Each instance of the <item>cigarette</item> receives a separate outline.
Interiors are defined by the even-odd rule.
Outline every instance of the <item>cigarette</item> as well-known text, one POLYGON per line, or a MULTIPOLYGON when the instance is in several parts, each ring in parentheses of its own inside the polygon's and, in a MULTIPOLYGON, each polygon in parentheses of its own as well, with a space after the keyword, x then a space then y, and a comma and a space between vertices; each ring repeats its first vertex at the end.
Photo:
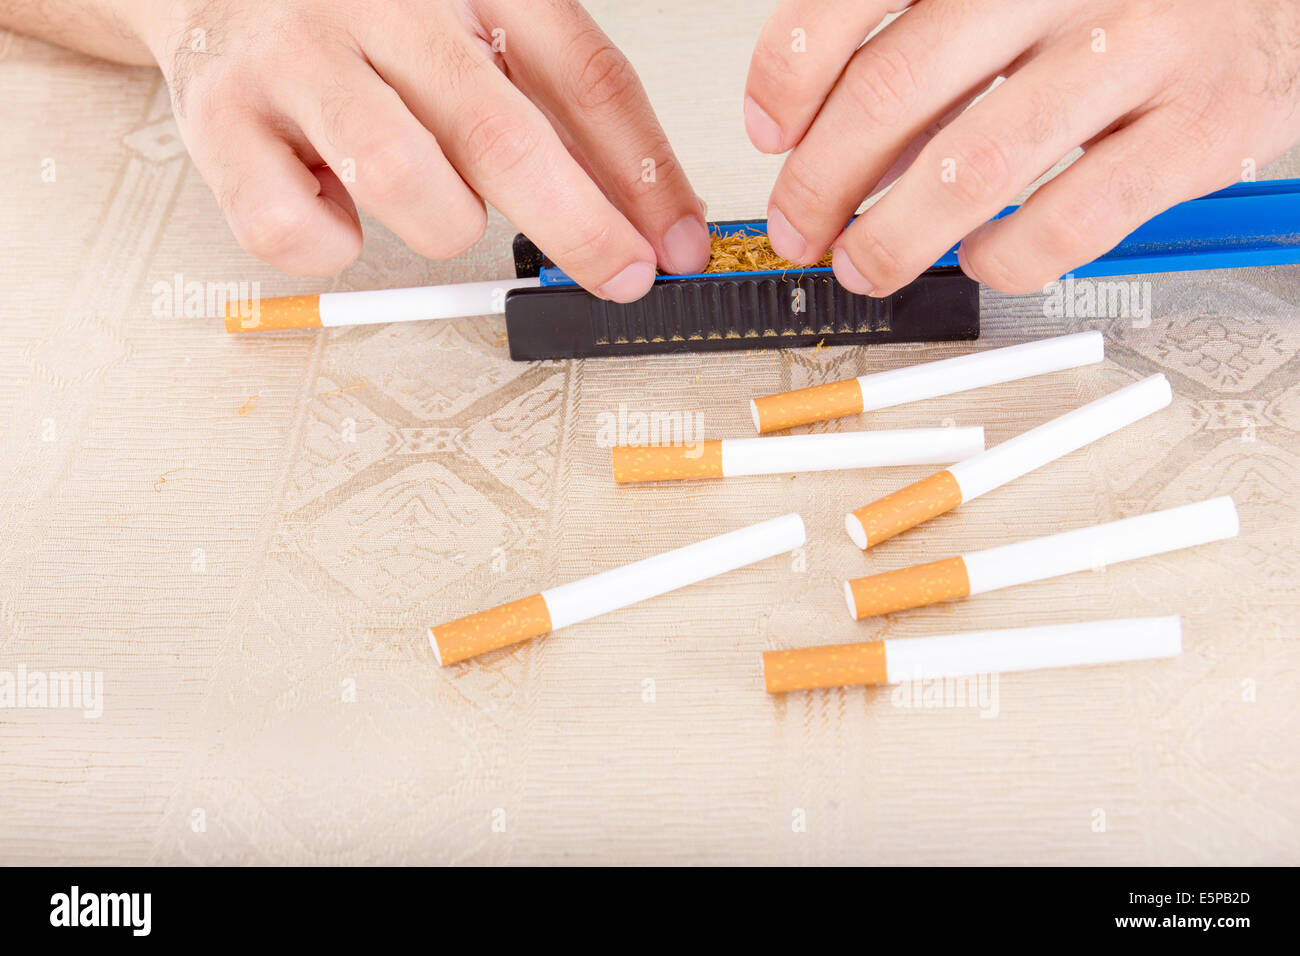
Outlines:
POLYGON ((228 333, 330 327, 443 319, 504 313, 506 293, 516 289, 539 287, 540 280, 536 278, 518 279, 384 290, 344 292, 227 302, 225 313, 225 326, 228 333))
POLYGON ((846 515, 845 530, 858 547, 865 550, 1043 466, 1170 405, 1173 393, 1164 375, 1157 373, 1028 431, 846 515))
POLYGON ((1224 497, 949 558, 944 560, 846 581, 845 596, 850 616, 860 619, 983 593, 1236 537, 1241 527, 1233 498, 1224 497))
POLYGON ((429 636, 435 658, 444 666, 557 630, 631 605, 801 547, 807 538, 801 516, 791 513, 545 591, 429 629, 429 636))
POLYGON ((771 693, 853 685, 894 684, 984 674, 1035 670, 1178 657, 1182 647, 1182 628, 1179 616, 1106 620, 1024 628, 982 631, 765 652, 762 656, 766 690, 771 693))
POLYGON ((755 427, 761 434, 1011 381, 1100 362, 1104 359, 1104 339, 1100 332, 1089 331, 966 355, 753 399, 750 404, 755 427))
POLYGON ((613 476, 617 483, 694 479, 954 462, 985 450, 983 426, 861 432, 707 441, 677 445, 649 446, 617 446, 612 449, 613 476))

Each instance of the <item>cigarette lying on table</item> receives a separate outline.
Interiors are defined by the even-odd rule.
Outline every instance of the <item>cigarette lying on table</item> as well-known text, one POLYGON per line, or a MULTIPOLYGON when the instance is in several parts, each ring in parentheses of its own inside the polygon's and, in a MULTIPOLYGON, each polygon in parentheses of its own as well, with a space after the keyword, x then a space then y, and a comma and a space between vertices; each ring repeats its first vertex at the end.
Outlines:
POLYGON ((805 544, 805 528, 800 515, 792 513, 573 582, 429 629, 433 653, 440 664, 447 665, 557 630, 794 549, 805 544))
POLYGON ((1094 621, 1061 625, 984 631, 766 652, 762 655, 765 685, 769 693, 853 685, 893 684, 982 674, 1034 670, 1175 657, 1181 652, 1182 627, 1179 616, 1094 621))
POLYGON ((231 333, 344 326, 454 318, 505 313, 505 294, 511 290, 540 287, 540 279, 530 278, 384 290, 344 292, 228 302, 225 312, 225 328, 231 333))
POLYGON ((850 616, 860 619, 969 596, 1235 537, 1239 531, 1239 518, 1232 498, 1225 497, 953 557, 948 559, 846 581, 845 596, 850 616))
POLYGON ((753 399, 750 406, 756 429, 763 434, 798 426, 950 394, 1100 362, 1104 357, 1104 339, 1099 331, 1087 331, 873 374, 798 390, 753 399))
POLYGON ((856 545, 864 550, 1005 484, 1168 406, 1172 400, 1171 386, 1163 375, 1157 373, 1013 438, 846 515, 844 528, 856 545))
POLYGON ((954 462, 985 450, 983 426, 860 432, 709 441, 676 445, 646 446, 617 446, 612 449, 613 476, 617 483, 626 483, 723 477, 954 462))

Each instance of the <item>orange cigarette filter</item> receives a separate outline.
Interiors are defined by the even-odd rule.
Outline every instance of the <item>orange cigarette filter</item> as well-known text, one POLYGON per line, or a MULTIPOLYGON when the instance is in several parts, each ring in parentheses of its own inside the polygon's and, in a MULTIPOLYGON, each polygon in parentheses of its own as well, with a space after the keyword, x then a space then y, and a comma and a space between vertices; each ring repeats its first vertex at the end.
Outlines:
POLYGON ((227 332, 233 333, 245 331, 271 331, 310 328, 319 328, 323 326, 319 305, 320 295, 305 295, 262 299, 254 301, 233 301, 226 303, 225 324, 227 332))
POLYGON ((846 521, 846 530, 857 545, 864 550, 930 519, 956 508, 963 500, 961 489, 950 470, 944 470, 852 512, 846 521))
POLYGON ((630 483, 722 477, 722 443, 719 439, 683 445, 646 446, 617 446, 612 449, 613 476, 616 483, 630 483))
POLYGON ((542 595, 536 594, 528 597, 464 617, 430 629, 430 636, 440 664, 447 665, 460 662, 487 652, 547 634, 553 629, 548 607, 542 595))
POLYGON ((968 572, 963 557, 958 556, 947 559, 847 581, 845 595, 850 614, 859 620, 870 617, 968 596, 971 592, 968 572))
POLYGON ((880 641, 862 643, 766 652, 762 654, 766 690, 770 693, 781 693, 795 690, 863 684, 880 684, 888 682, 885 643, 880 641))
POLYGON ((752 409, 755 425, 758 431, 763 434, 807 424, 860 413, 864 410, 863 392, 856 378, 753 399, 752 409))

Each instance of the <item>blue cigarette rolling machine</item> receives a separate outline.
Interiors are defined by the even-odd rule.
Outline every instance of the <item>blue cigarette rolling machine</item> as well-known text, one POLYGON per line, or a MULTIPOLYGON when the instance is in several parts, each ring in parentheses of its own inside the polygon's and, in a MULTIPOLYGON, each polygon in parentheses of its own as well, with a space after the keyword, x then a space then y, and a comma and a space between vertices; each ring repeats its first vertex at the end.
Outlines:
MULTIPOLYGON (((512 359, 528 360, 807 346, 976 339, 979 335, 979 287, 958 269, 955 246, 914 282, 885 299, 857 296, 840 287, 827 267, 771 272, 713 273, 660 277, 644 299, 625 305, 604 301, 583 291, 521 234, 513 243, 517 276, 540 278, 541 288, 511 291, 506 300, 507 333, 512 359)), ((1071 273, 1078 278, 1300 263, 1300 179, 1242 183, 1175 206, 1138 228, 1108 253, 1071 273)), ((766 234, 765 221, 710 223, 715 232, 766 234)), ((998 218, 1016 210, 1008 206, 998 218)))

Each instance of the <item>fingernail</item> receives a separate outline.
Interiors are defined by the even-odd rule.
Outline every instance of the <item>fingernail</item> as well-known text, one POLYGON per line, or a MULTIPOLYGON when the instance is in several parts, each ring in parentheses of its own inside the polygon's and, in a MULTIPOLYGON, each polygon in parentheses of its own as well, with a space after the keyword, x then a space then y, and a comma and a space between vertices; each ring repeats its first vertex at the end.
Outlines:
POLYGON ((779 153, 783 151, 783 134, 777 123, 751 97, 747 97, 744 106, 744 115, 747 134, 756 148, 765 153, 779 153))
POLYGON ((778 255, 793 262, 802 262, 806 252, 807 244, 803 236, 790 222, 778 207, 772 205, 768 211, 768 234, 773 250, 778 255))
POLYGON ((645 295, 653 285, 655 274, 655 265, 649 262, 636 262, 626 267, 614 277, 598 288, 598 295, 615 302, 626 303, 634 301, 645 295))
POLYGON ((664 238, 664 249, 666 258, 665 271, 680 274, 698 273, 706 267, 711 254, 711 245, 707 230, 702 219, 692 216, 685 216, 668 230, 664 238))
POLYGON ((843 248, 836 247, 833 254, 832 265, 834 274, 838 282, 849 291, 856 294, 867 295, 874 293, 875 288, 862 274, 852 262, 843 248))

